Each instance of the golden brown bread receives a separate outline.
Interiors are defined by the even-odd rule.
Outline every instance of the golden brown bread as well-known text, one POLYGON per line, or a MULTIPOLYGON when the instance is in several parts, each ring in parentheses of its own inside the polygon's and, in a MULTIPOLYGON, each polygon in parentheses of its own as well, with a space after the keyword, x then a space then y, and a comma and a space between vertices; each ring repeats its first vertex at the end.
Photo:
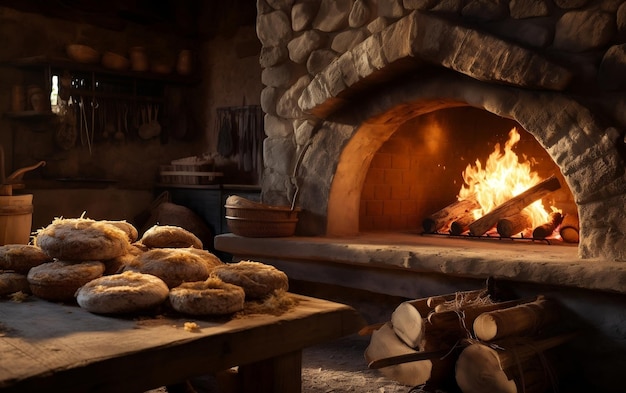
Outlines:
POLYGON ((76 299, 79 306, 93 313, 104 314, 125 314, 149 310, 159 306, 167 299, 170 290, 165 283, 157 277, 149 274, 128 271, 123 273, 100 277, 85 284, 76 292, 76 299))
POLYGON ((288 290, 288 278, 286 274, 272 266, 258 262, 250 261, 240 261, 242 262, 224 264, 214 268, 211 275, 219 278, 225 282, 240 286, 244 289, 247 298, 263 298, 278 290, 288 290))
POLYGON ((165 281, 169 288, 177 287, 184 282, 203 281, 207 279, 215 266, 223 263, 208 251, 191 248, 157 248, 142 253, 124 266, 124 271, 133 271, 155 275, 165 281))
POLYGON ((40 247, 47 255, 60 260, 71 261, 79 261, 92 260, 99 261, 111 259, 125 254, 130 244, 128 234, 117 226, 105 221, 97 221, 83 218, 69 219, 58 218, 46 227, 39 230, 35 238, 35 244, 40 247))
POLYGON ((171 289, 169 295, 170 304, 176 311, 187 314, 194 315, 218 315, 231 314, 240 311, 244 308, 245 292, 241 287, 231 284, 226 283, 219 279, 213 277, 204 281, 194 282, 186 282, 177 287, 171 289))
POLYGON ((6 271, 0 270, 0 296, 8 295, 13 293, 18 292, 30 293, 30 289, 28 281, 26 275, 12 271, 6 271))
POLYGON ((12 270, 19 273, 26 274, 33 267, 54 260, 39 247, 34 245, 12 244, 7 244, 0 247, 0 270, 12 270))
POLYGON ((27 278, 33 295, 51 301, 73 301, 76 292, 78 288, 90 281, 101 276, 105 270, 105 266, 102 262, 94 261, 80 262, 54 261, 34 267, 28 273, 27 278))
POLYGON ((203 249, 202 241, 195 235, 191 232, 181 227, 169 225, 154 225, 143 234, 140 241, 149 248, 185 248, 192 247, 198 249, 203 249))

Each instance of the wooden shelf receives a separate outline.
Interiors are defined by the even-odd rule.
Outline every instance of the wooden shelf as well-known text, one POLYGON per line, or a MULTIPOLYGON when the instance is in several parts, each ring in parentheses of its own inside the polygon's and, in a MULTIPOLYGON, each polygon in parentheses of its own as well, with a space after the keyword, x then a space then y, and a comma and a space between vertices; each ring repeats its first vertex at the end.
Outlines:
POLYGON ((55 70, 66 70, 82 72, 88 72, 119 77, 158 81, 179 84, 195 84, 200 82, 199 78, 195 76, 184 76, 173 73, 167 74, 163 74, 147 71, 143 72, 128 70, 116 70, 106 68, 99 64, 87 64, 74 61, 68 58, 44 56, 32 56, 8 61, 1 63, 3 65, 21 68, 36 68, 49 67, 55 70))
POLYGON ((17 120, 47 120, 53 118, 57 116, 56 114, 50 111, 46 112, 39 112, 32 110, 31 111, 11 112, 5 112, 3 115, 5 118, 17 120))

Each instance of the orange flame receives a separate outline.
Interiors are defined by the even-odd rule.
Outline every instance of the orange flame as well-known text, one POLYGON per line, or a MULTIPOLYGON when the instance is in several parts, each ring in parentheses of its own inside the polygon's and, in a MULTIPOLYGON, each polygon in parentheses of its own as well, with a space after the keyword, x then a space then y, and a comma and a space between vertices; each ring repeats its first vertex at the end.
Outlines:
MULTIPOLYGON (((500 144, 496 144, 494 150, 488 158, 484 168, 478 159, 475 166, 468 165, 462 175, 466 185, 462 186, 458 197, 459 201, 474 196, 481 207, 473 211, 474 218, 478 219, 499 205, 520 194, 543 180, 537 173, 531 170, 531 161, 521 162, 512 149, 520 140, 520 135, 515 127, 509 133, 509 138, 501 152, 500 144)), ((530 217, 533 228, 546 222, 549 218, 549 214, 544 207, 541 200, 537 200, 522 211, 530 217)))

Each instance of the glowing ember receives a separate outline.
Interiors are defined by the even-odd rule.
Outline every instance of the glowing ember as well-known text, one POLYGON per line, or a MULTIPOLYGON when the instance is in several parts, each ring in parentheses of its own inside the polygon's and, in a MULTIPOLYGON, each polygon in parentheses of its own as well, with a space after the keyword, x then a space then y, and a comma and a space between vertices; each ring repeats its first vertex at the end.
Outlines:
MULTIPOLYGON (((515 127, 509 133, 509 138, 501 152, 500 144, 496 144, 493 152, 488 158, 484 168, 478 159, 475 166, 468 165, 463 173, 463 179, 466 184, 462 186, 458 196, 459 200, 469 199, 473 194, 481 207, 473 211, 474 218, 478 219, 499 205, 520 194, 543 180, 537 173, 532 171, 530 161, 521 162, 512 149, 520 140, 520 135, 515 127)), ((549 214, 544 207, 541 199, 522 209, 522 213, 528 215, 532 222, 532 226, 529 230, 546 222, 549 218, 549 214)), ((558 209, 551 207, 552 212, 558 209)))

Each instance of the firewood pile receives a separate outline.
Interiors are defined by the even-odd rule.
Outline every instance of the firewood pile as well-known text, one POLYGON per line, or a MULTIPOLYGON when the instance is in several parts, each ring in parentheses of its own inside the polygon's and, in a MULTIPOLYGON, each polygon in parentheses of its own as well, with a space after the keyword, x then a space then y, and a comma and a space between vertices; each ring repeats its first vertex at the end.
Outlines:
MULTIPOLYGON (((472 236, 481 236, 494 228, 501 237, 511 237, 523 232, 527 229, 532 227, 532 223, 523 210, 534 202, 561 188, 560 182, 556 177, 552 176, 501 204, 480 218, 475 219, 471 211, 480 207, 475 198, 471 197, 462 200, 458 200, 425 218, 422 223, 424 233, 436 233, 447 230, 449 234, 458 236, 466 233, 472 236)), ((532 228, 532 239, 544 239, 551 236, 557 228, 563 240, 569 243, 578 243, 578 216, 569 214, 564 216, 559 212, 553 212, 545 223, 532 228)))
POLYGON ((557 323, 562 314, 557 303, 540 295, 534 298, 502 301, 494 301, 488 289, 461 292, 406 301, 397 306, 390 321, 365 328, 360 334, 371 334, 370 343, 364 354, 370 368, 377 369, 385 376, 408 386, 422 386, 423 391, 447 390, 468 393, 480 392, 501 393, 540 393, 556 389, 559 372, 549 350, 567 342, 575 336, 575 332, 563 332, 557 323))

